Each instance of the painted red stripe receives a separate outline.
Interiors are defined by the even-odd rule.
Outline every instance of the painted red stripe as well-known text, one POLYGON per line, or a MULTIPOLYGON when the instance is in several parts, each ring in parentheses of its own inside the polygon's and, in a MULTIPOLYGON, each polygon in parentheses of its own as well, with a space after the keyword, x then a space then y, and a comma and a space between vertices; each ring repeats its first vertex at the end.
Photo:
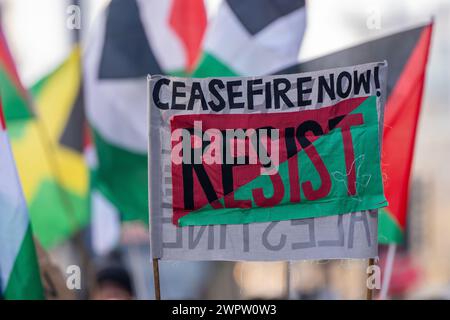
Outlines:
POLYGON ((192 71, 199 57, 201 45, 207 22, 206 13, 203 0, 173 0, 171 14, 170 12, 169 22, 175 32, 177 33, 185 48, 186 56, 187 70, 192 71))
POLYGON ((426 66, 429 52, 432 30, 432 24, 424 28, 418 41, 402 73, 387 102, 384 121, 385 122, 383 135, 382 152, 382 168, 385 179, 384 184, 385 193, 389 203, 388 210, 403 229, 406 224, 406 219, 411 169, 413 158, 417 127, 421 106, 425 78, 426 66))

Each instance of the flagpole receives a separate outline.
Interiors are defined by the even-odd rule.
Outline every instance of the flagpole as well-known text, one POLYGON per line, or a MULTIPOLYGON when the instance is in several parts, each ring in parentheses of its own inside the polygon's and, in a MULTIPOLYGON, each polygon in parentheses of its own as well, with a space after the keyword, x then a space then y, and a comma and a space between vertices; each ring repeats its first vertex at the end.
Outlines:
MULTIPOLYGON (((75 230, 73 237, 75 247, 78 252, 81 264, 87 275, 87 279, 91 280, 92 275, 91 266, 89 259, 89 252, 82 238, 80 231, 78 230, 79 224, 77 219, 76 210, 67 193, 61 184, 63 183, 63 178, 61 166, 57 158, 56 153, 49 134, 44 120, 40 116, 38 111, 36 111, 36 128, 40 143, 44 151, 44 156, 46 159, 49 166, 50 170, 55 177, 57 181, 56 189, 60 199, 70 226, 75 230)), ((86 295, 89 295, 89 281, 85 281, 86 295)))
POLYGON ((153 263, 153 270, 154 284, 155 300, 161 300, 160 285, 159 265, 159 260, 158 258, 154 258, 152 259, 153 263))
POLYGON ((397 244, 390 244, 388 247, 388 251, 386 261, 384 268, 384 274, 380 295, 380 300, 386 300, 388 291, 389 291, 390 282, 392 274, 393 266, 395 258, 397 244))
POLYGON ((290 261, 286 261, 286 275, 285 279, 286 283, 286 296, 289 301, 292 297, 291 290, 291 263, 290 261))
MULTIPOLYGON (((374 293, 374 289, 369 287, 367 282, 366 280, 366 285, 367 289, 366 294, 366 300, 373 300, 374 293)), ((370 267, 375 265, 375 258, 369 258, 368 263, 368 264, 369 269, 370 267)), ((370 277, 370 276, 371 275, 367 276, 370 277)))

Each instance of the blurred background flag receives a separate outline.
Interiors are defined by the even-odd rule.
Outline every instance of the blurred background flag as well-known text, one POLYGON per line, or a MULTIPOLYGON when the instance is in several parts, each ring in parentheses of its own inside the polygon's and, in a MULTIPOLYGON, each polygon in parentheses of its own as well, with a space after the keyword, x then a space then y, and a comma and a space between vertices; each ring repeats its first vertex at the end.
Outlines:
POLYGON ((92 31, 91 40, 87 48, 84 63, 84 69, 86 112, 92 130, 96 158, 92 178, 93 188, 101 192, 120 212, 124 221, 138 220, 148 222, 147 163, 147 133, 146 122, 141 120, 147 118, 147 74, 161 74, 184 75, 190 71, 198 58, 199 50, 206 24, 206 15, 203 0, 174 0, 170 1, 146 0, 112 0, 107 9, 105 15, 100 16, 92 31))
POLYGON ((355 46, 350 48, 281 70, 276 74, 303 72, 370 62, 388 60, 387 98, 385 113, 382 147, 382 166, 385 194, 390 206, 379 210, 379 243, 399 243, 403 241, 406 224, 409 184, 417 126, 420 110, 431 37, 432 23, 400 32, 355 46))
POLYGON ((43 299, 44 296, 33 238, 25 200, 21 188, 9 142, 2 110, 1 103, 0 105, 0 220, 0 293, 3 298, 8 299, 43 299))
POLYGON ((246 1, 236 0, 225 0, 221 5, 215 18, 208 27, 200 63, 193 74, 194 77, 250 75, 260 75, 269 74, 282 68, 297 63, 300 45, 302 41, 306 25, 306 12, 304 0, 250 0, 246 1))
POLYGON ((34 231, 41 243, 46 248, 52 247, 67 239, 89 222, 88 201, 89 181, 87 167, 84 160, 83 152, 86 141, 85 134, 84 109, 82 104, 80 54, 79 46, 75 46, 67 59, 54 70, 40 80, 30 89, 36 108, 37 118, 24 122, 15 121, 10 127, 12 145, 27 202, 34 231))
MULTIPOLYGON (((383 134, 382 153, 382 168, 385 179, 384 186, 389 205, 388 207, 381 209, 379 232, 380 243, 396 243, 403 242, 407 219, 409 190, 417 128, 421 106, 426 70, 431 39, 432 24, 418 28, 416 41, 404 63, 396 82, 387 101, 385 117, 385 126, 383 134)), ((395 52, 399 51, 392 45, 391 50, 395 52)), ((394 71, 397 66, 393 65, 394 71)))
POLYGON ((22 85, 18 75, 11 55, 0 22, 0 86, 4 108, 4 113, 7 121, 30 118, 32 115, 30 100, 27 92, 22 85))

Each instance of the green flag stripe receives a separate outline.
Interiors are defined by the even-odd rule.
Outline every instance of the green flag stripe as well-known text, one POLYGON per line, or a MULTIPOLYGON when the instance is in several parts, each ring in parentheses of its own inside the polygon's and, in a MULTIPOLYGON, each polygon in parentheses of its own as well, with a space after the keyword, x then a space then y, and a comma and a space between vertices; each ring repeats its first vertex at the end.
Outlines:
POLYGON ((31 111, 30 111, 27 99, 22 94, 15 85, 4 70, 0 69, 0 85, 2 101, 3 105, 3 109, 6 120, 16 120, 30 118, 32 115, 31 111))
POLYGON ((206 52, 202 55, 199 65, 193 73, 192 77, 202 78, 205 77, 211 77, 218 76, 222 77, 233 76, 238 76, 238 73, 234 71, 221 61, 213 55, 206 52))
POLYGON ((147 189, 148 183, 147 158, 146 154, 135 153, 116 146, 106 141, 96 130, 92 130, 96 148, 97 155, 100 162, 97 168, 93 170, 92 181, 92 185, 96 188, 110 201, 114 204, 121 213, 122 220, 127 221, 140 220, 148 224, 148 193, 147 189))
POLYGON ((381 244, 402 243, 404 240, 404 233, 402 229, 390 212, 385 208, 379 210, 378 235, 379 243, 381 244))
POLYGON ((44 179, 40 184, 37 193, 29 203, 29 212, 34 233, 44 248, 51 248, 65 240, 72 234, 83 227, 89 222, 88 208, 88 198, 81 196, 67 188, 64 188, 52 179, 44 179), (61 201, 61 189, 62 187, 66 198, 64 201, 69 201, 75 215, 75 219, 67 214, 63 214, 67 209, 66 204, 61 201))
POLYGON ((29 300, 44 299, 44 293, 39 272, 39 267, 37 263, 37 257, 32 236, 31 226, 29 225, 26 232, 12 270, 8 282, 4 295, 5 298, 11 300, 29 300))

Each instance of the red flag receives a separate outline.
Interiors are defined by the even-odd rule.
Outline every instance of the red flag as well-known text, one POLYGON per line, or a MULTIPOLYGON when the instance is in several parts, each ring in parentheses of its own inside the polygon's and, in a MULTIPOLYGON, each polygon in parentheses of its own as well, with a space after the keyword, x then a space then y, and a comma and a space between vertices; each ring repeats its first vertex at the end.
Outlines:
POLYGON ((336 52, 277 72, 279 74, 313 71, 317 70, 386 60, 388 64, 387 95, 382 146, 382 166, 385 194, 390 206, 379 210, 379 243, 397 243, 402 242, 406 221, 409 185, 414 149, 417 125, 419 117, 432 29, 431 23, 387 36, 336 52))
MULTIPOLYGON (((417 127, 421 106, 425 76, 432 31, 431 23, 423 29, 417 42, 392 92, 388 98, 385 113, 382 152, 382 170, 385 177, 384 186, 389 205, 385 210, 389 218, 398 225, 401 231, 404 231, 406 224, 407 209, 410 177, 412 165, 417 127)), ((397 242, 402 237, 398 237, 388 242, 397 242)))

